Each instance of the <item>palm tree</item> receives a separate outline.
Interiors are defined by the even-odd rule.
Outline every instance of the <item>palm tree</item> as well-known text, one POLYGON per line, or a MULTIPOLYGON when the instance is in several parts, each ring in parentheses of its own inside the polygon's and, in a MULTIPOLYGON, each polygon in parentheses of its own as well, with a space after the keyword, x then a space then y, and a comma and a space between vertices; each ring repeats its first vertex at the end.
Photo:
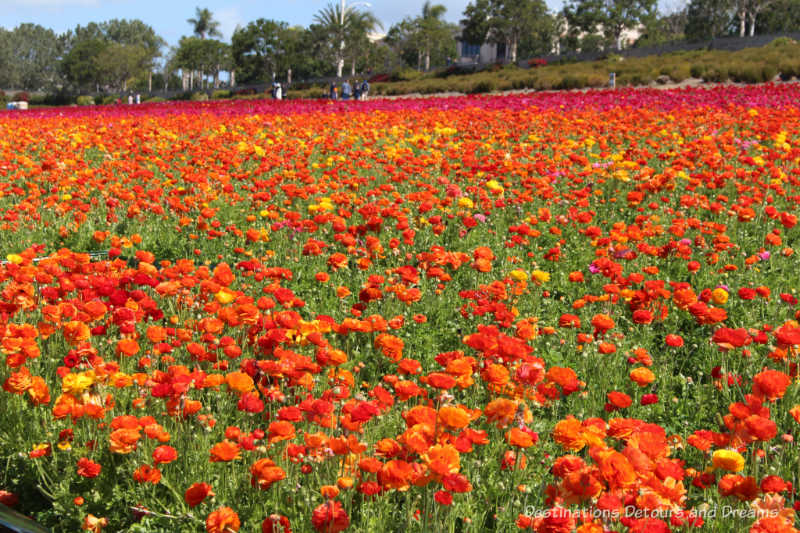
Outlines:
POLYGON ((351 76, 355 76, 357 58, 360 56, 367 56, 372 45, 369 39, 369 35, 373 33, 376 28, 383 29, 382 25, 378 19, 370 12, 366 11, 355 11, 351 13, 352 19, 349 33, 346 38, 347 47, 350 51, 351 69, 351 76))
POLYGON ((382 28, 381 22, 370 12, 357 11, 352 7, 345 6, 344 0, 340 4, 330 3, 314 16, 314 21, 324 28, 329 37, 333 49, 337 67, 337 77, 341 77, 344 64, 345 42, 359 41, 376 28, 382 28))
MULTIPOLYGON (((220 23, 213 18, 213 14, 209 9, 196 7, 196 13, 195 18, 186 19, 188 23, 194 26, 194 34, 204 41, 207 36, 212 37, 222 37, 222 34, 219 30, 220 23)), ((191 70, 191 82, 192 86, 195 71, 191 70)), ((201 79, 205 78, 205 74, 201 71, 199 72, 201 79)))
POLYGON ((440 4, 432 5, 429 0, 426 0, 423 6, 421 15, 417 20, 417 24, 422 44, 422 52, 424 56, 425 71, 430 70, 430 63, 431 51, 436 41, 441 39, 442 33, 448 32, 446 24, 441 18, 446 11, 446 7, 440 4))
POLYGON ((196 7, 196 13, 195 18, 186 19, 188 23, 194 26, 194 34, 204 40, 207 36, 214 37, 223 37, 219 29, 220 23, 213 19, 213 14, 209 9, 196 7))

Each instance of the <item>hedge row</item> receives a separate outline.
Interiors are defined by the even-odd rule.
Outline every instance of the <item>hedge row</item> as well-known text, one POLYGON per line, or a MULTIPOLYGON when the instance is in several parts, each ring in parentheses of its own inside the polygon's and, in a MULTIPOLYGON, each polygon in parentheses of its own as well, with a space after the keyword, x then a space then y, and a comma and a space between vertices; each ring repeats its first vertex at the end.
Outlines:
MULTIPOLYGON (((612 54, 602 60, 567 64, 553 64, 531 69, 523 69, 513 65, 499 66, 476 73, 459 74, 457 70, 453 73, 444 72, 425 74, 414 71, 402 71, 393 75, 392 81, 373 84, 371 94, 378 95, 430 94, 451 92, 464 93, 480 93, 519 89, 549 90, 590 88, 608 86, 610 73, 615 72, 617 86, 638 86, 659 83, 679 83, 689 78, 699 78, 706 82, 728 82, 755 83, 771 81, 778 76, 784 80, 800 77, 800 43, 782 37, 764 47, 746 49, 734 52, 705 50, 673 53, 642 58, 623 58, 612 54)), ((313 98, 323 96, 325 89, 317 88, 304 91, 289 91, 289 97, 313 98)))

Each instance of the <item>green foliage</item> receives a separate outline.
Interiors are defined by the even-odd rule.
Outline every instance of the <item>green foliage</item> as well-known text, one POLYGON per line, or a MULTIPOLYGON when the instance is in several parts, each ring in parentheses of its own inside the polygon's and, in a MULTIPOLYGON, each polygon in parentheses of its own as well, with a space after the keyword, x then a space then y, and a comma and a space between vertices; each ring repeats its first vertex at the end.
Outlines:
POLYGON ((350 62, 354 67, 362 51, 370 48, 369 34, 382 27, 381 23, 370 11, 362 11, 333 2, 329 4, 314 16, 314 24, 320 35, 324 37, 318 49, 326 57, 332 60, 337 69, 337 76, 341 77, 345 61, 350 62))
POLYGON ((196 7, 196 14, 194 18, 187 19, 188 23, 193 26, 193 31, 195 35, 202 39, 206 39, 207 36, 216 37, 221 37, 222 35, 219 29, 220 23, 213 18, 213 14, 209 9, 196 7))
POLYGON ((94 105, 95 103, 95 98, 89 95, 81 95, 76 98, 76 104, 80 106, 85 106, 94 105))
POLYGON ((427 0, 423 6, 422 13, 416 17, 407 17, 399 23, 392 26, 387 33, 387 43, 394 48, 403 59, 406 65, 413 66, 421 70, 429 71, 432 64, 443 65, 448 57, 454 57, 456 52, 456 44, 455 35, 458 30, 456 26, 445 22, 442 18, 447 9, 441 4, 433 5, 427 0))
POLYGON ((198 72, 213 74, 216 78, 221 70, 229 68, 231 64, 231 47, 225 43, 212 39, 203 39, 196 37, 182 37, 173 61, 176 66, 198 72))
POLYGON ((59 68, 67 83, 74 89, 86 89, 93 90, 102 85, 110 85, 117 88, 127 87, 132 77, 144 78, 147 71, 153 68, 155 59, 161 55, 160 50, 166 43, 151 27, 140 20, 113 19, 99 24, 93 22, 84 27, 78 26, 61 37, 65 50, 59 68), (119 61, 114 60, 118 55, 119 61))
POLYGON ((494 90, 494 84, 492 80, 481 80, 474 84, 470 92, 473 93, 486 93, 490 92, 494 90))
POLYGON ((685 33, 687 39, 691 41, 700 41, 709 40, 722 35, 732 23, 733 16, 732 9, 732 0, 692 0, 689 4, 687 10, 687 17, 685 33))
POLYGON ((232 95, 230 90, 216 90, 212 92, 211 97, 213 99, 223 99, 228 98, 232 95))
POLYGON ((788 43, 784 45, 741 50, 737 52, 715 51, 694 51, 639 58, 630 57, 620 61, 620 56, 610 55, 604 60, 560 65, 552 64, 534 69, 500 68, 493 72, 488 70, 475 73, 455 68, 438 73, 425 75, 417 71, 409 70, 398 73, 391 82, 373 84, 373 94, 397 95, 413 93, 452 92, 470 93, 491 90, 524 89, 546 90, 555 89, 576 89, 588 87, 603 87, 607 85, 610 72, 616 72, 619 85, 649 85, 660 76, 668 76, 671 81, 680 82, 690 77, 713 82, 721 82, 730 79, 752 83, 770 81, 776 74, 787 80, 800 72, 800 44, 788 43))
POLYGON ((197 102, 208 101, 209 97, 207 93, 203 92, 197 92, 192 94, 190 100, 193 101, 197 102))
POLYGON ((581 51, 586 51, 592 49, 622 48, 621 35, 624 30, 634 28, 640 24, 644 24, 656 18, 656 10, 657 4, 655 0, 570 0, 564 8, 564 14, 569 27, 569 31, 574 40, 578 41, 581 51))
POLYGON ((26 23, 18 26, 10 31, 0 28, 0 87, 11 88, 22 88, 32 90, 50 89, 58 85, 61 80, 58 64, 58 60, 63 50, 63 44, 52 30, 35 24, 26 23))
POLYGON ((522 47, 527 54, 534 54, 549 51, 552 40, 555 34, 555 21, 548 11, 547 6, 542 0, 476 0, 468 5, 464 12, 462 39, 467 42, 476 43, 490 42, 507 45, 506 58, 515 63, 522 47))

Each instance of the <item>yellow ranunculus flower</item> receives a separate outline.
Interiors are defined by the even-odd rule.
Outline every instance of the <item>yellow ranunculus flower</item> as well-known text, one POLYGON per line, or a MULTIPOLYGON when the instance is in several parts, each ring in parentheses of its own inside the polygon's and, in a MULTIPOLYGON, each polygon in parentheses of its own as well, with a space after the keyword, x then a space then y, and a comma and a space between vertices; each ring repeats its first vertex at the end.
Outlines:
POLYGON ((744 467, 744 458, 737 452, 733 450, 723 449, 714 451, 712 458, 712 464, 714 468, 734 472, 742 471, 744 467))
POLYGON ((534 281, 538 284, 544 283, 550 281, 550 274, 546 272, 539 270, 534 270, 531 274, 534 281))
POLYGON ((72 373, 65 375, 62 381, 62 388, 64 392, 73 396, 78 396, 95 382, 93 371, 84 372, 76 374, 72 373))
POLYGON ((712 301, 717 305, 724 305, 728 301, 729 293, 723 288, 719 287, 712 290, 712 301))
POLYGON ((519 281, 525 281, 528 279, 528 275, 524 270, 518 269, 514 269, 516 270, 512 270, 509 274, 514 280, 519 281))
POLYGON ((474 207, 474 203, 473 202, 470 198, 466 197, 461 197, 458 201, 458 206, 462 208, 472 209, 474 207))

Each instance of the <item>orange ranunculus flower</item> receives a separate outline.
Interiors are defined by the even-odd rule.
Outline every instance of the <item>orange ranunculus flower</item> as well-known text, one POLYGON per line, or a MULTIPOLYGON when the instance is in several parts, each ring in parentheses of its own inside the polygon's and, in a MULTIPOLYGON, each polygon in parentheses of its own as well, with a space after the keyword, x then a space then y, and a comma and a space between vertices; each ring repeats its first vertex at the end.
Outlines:
POLYGON ((17 372, 12 372, 3 384, 3 389, 7 392, 14 394, 22 395, 33 385, 33 381, 30 372, 27 367, 22 366, 17 372))
POLYGON ((788 375, 783 372, 775 370, 766 370, 755 375, 753 379, 753 393, 758 396, 773 401, 783 397, 792 380, 788 375))
POLYGON ((496 387, 501 387, 507 384, 510 379, 510 372, 507 367, 495 363, 487 366, 481 374, 481 378, 490 385, 496 387))
POLYGON ((323 497, 327 499, 334 499, 338 496, 340 491, 338 487, 333 485, 324 485, 320 488, 320 492, 323 497))
POLYGON ((516 446, 522 448, 527 448, 533 445, 538 439, 535 433, 533 433, 514 427, 506 434, 506 438, 509 445, 516 446))
POLYGON ((228 507, 222 507, 209 514, 206 520, 206 533, 234 533, 239 531, 240 525, 240 520, 237 513, 228 507))
POLYGON ((594 458, 598 464, 601 475, 608 484, 610 489, 614 490, 628 487, 635 483, 637 476, 633 467, 624 455, 616 451, 610 450, 601 450, 596 453, 594 458))
POLYGON ((354 478, 347 476, 343 476, 338 478, 337 479, 337 487, 342 490, 348 490, 354 486, 355 482, 354 478))
POLYGON ((270 424, 268 429, 269 441, 272 444, 282 441, 293 439, 295 436, 295 427, 291 422, 285 421, 275 421, 270 424))
POLYGON ((556 423, 553 432, 553 439, 564 448, 571 451, 579 451, 586 445, 586 441, 583 437, 583 427, 580 421, 572 416, 568 416, 567 418, 556 423))
POLYGON ((68 344, 75 346, 79 343, 89 339, 91 335, 89 327, 85 323, 78 321, 70 321, 63 324, 63 331, 64 337, 68 344))
POLYGON ((140 347, 137 341, 133 339, 122 339, 117 342, 116 349, 117 354, 125 355, 129 357, 134 355, 139 352, 140 347))
POLYGON ((512 422, 517 412, 518 404, 511 400, 503 398, 499 398, 491 401, 483 410, 484 414, 489 421, 490 422, 495 422, 499 428, 505 427, 512 422))
POLYGON ((164 445, 159 446, 153 451, 152 456, 155 464, 167 464, 172 462, 176 460, 178 456, 177 451, 172 446, 164 445))
POLYGON ((645 367, 639 367, 630 371, 629 377, 633 381, 640 387, 645 387, 651 383, 655 380, 655 376, 652 371, 645 367))
POLYGON ((154 484, 158 484, 161 479, 161 475, 160 471, 156 468, 149 465, 142 465, 134 471, 133 477, 136 482, 140 483, 144 483, 148 482, 154 484))
POLYGON ((350 522, 347 514, 339 501, 333 500, 329 500, 314 509, 312 513, 312 524, 315 530, 320 533, 338 533, 348 528, 350 522))
POLYGON ((435 445, 429 448, 421 457, 433 473, 440 476, 456 473, 460 470, 460 454, 454 446, 446 444, 444 445, 435 445))
POLYGON ((286 474, 284 470, 278 466, 271 460, 267 458, 262 458, 252 465, 250 469, 251 477, 251 485, 254 487, 258 486, 262 490, 267 490, 273 484, 286 478, 286 474))
POLYGON ((411 481, 415 475, 414 470, 411 464, 405 461, 399 460, 391 460, 383 465, 381 469, 378 473, 378 481, 385 489, 396 489, 402 491, 408 490, 410 486, 411 481))
POLYGON ((440 409, 438 415, 438 420, 445 425, 451 428, 457 429, 461 429, 467 426, 470 422, 470 417, 468 412, 459 407, 445 406, 440 409))
POLYGON ((226 462, 238 459, 241 457, 241 450, 238 444, 235 443, 226 439, 221 442, 214 445, 210 451, 210 462, 226 462))
POLYGON ((185 491, 184 498, 187 504, 191 507, 195 507, 204 501, 206 497, 212 497, 215 495, 210 485, 206 483, 194 483, 185 491))
POLYGON ((423 378, 428 385, 435 388, 447 390, 455 386, 457 382, 456 378, 446 373, 433 372, 423 378))
POLYGON ((122 454, 126 454, 130 453, 136 449, 138 441, 140 437, 140 432, 137 426, 137 429, 123 428, 117 429, 110 434, 110 450, 115 453, 122 454))
POLYGON ((49 403, 51 398, 48 386, 42 377, 38 376, 33 376, 31 385, 27 390, 31 404, 35 406, 49 403))
POLYGON ((614 328, 615 324, 613 320, 609 315, 603 314, 597 314, 592 318, 591 323, 594 328, 594 336, 601 336, 610 329, 614 328))
POLYGON ((82 525, 82 529, 86 531, 93 533, 101 533, 104 528, 108 526, 108 522, 107 518, 99 518, 89 513, 84 519, 82 525))
POLYGON ((240 394, 252 391, 255 387, 253 379, 247 374, 243 372, 231 372, 225 376, 225 381, 230 389, 240 394))

